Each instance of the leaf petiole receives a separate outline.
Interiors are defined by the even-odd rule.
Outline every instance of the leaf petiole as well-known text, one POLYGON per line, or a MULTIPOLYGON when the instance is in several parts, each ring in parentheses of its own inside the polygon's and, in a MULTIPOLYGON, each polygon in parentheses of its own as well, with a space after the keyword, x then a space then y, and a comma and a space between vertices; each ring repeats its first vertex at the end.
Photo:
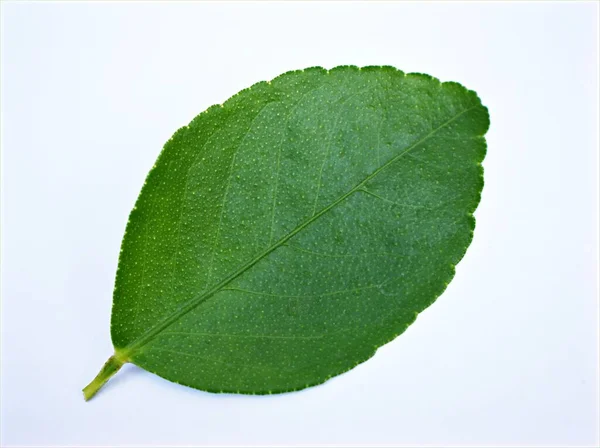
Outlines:
POLYGON ((86 401, 90 400, 111 377, 117 373, 124 364, 129 361, 125 357, 121 356, 116 352, 115 355, 111 356, 104 365, 98 374, 83 390, 84 397, 86 401))

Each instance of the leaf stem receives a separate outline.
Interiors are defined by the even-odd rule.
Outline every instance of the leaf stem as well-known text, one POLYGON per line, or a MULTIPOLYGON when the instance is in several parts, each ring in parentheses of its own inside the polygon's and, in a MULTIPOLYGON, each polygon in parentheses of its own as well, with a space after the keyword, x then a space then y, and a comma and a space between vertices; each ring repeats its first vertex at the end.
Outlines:
POLYGON ((104 385, 112 376, 116 374, 119 370, 128 360, 115 353, 115 355, 111 356, 104 365, 98 374, 83 390, 84 397, 86 401, 90 400, 104 385))

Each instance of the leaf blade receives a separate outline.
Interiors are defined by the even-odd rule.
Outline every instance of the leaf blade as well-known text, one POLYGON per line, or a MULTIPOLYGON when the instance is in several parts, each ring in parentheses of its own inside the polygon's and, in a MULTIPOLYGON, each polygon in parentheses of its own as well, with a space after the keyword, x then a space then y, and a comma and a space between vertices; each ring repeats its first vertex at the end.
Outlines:
POLYGON ((205 390, 250 393, 283 392, 317 384, 369 358, 379 346, 401 333, 444 289, 470 242, 474 221, 471 217, 480 197, 487 114, 476 95, 453 83, 443 85, 425 75, 406 75, 389 68, 342 67, 327 71, 319 68, 285 74, 270 83, 260 83, 202 114, 166 145, 139 198, 128 224, 116 287, 111 331, 116 349, 127 352, 131 361, 168 379, 205 390), (439 199, 449 199, 434 185, 442 180, 452 187, 459 204, 462 199, 461 221, 439 199), (466 163, 448 166, 448 158, 431 157, 469 133, 460 142, 466 163), (426 281, 443 275, 442 282, 411 290, 406 274, 426 281), (416 261, 437 251, 444 254, 443 262, 420 265, 416 261), (386 252, 393 254, 396 265, 370 266, 386 252), (343 258, 315 256, 325 248, 330 255, 358 255, 350 266, 343 258), (394 228, 389 223, 404 223, 406 235, 382 236, 394 228), (411 186, 422 184, 417 195, 402 185, 402 178, 412 178, 411 186), (439 230, 419 233, 418 225, 424 222, 439 230), (327 353, 315 364, 310 353, 327 353), (149 244, 159 256, 153 261, 148 255, 149 244), (393 302, 400 292, 406 303, 393 302), (367 226, 378 229, 377 233, 364 232, 367 226), (456 172, 469 181, 456 181, 456 172), (194 219, 200 218, 204 227, 200 229, 194 219), (447 228, 439 239, 433 234, 447 228), (377 247, 370 255, 363 249, 377 247), (450 241, 453 251, 443 249, 450 241), (184 180, 175 176, 184 171, 184 180), (134 263, 145 260, 141 268, 134 263))

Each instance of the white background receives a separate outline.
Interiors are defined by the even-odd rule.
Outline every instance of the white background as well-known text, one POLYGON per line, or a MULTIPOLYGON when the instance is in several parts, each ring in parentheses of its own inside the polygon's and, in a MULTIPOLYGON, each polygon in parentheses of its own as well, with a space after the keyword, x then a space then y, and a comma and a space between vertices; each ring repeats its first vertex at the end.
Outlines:
POLYGON ((597 237, 598 3, 418 3, 252 3, 2 3, 2 364, 1 419, 2 445, 322 445, 598 445, 598 360, 597 237), (382 348, 372 360, 322 386, 281 396, 212 395, 172 384, 129 364, 92 401, 85 404, 80 389, 91 380, 111 353, 109 322, 114 274, 125 223, 145 177, 166 139, 195 115, 257 81, 270 79, 287 70, 319 65, 329 68, 341 64, 383 64, 457 81, 478 92, 491 114, 483 200, 478 210, 475 239, 447 292, 401 337, 382 348))

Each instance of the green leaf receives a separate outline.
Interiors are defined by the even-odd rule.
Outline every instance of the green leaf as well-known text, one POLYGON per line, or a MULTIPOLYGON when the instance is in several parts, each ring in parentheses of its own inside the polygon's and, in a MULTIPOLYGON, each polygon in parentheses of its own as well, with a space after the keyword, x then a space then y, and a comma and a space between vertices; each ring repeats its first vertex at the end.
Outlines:
POLYGON ((260 394, 292 391, 319 384, 370 358, 378 348, 403 332, 445 289, 471 241, 475 222, 473 217, 483 186, 482 162, 486 149, 484 135, 489 125, 488 113, 475 93, 456 83, 443 83, 425 74, 406 74, 391 67, 363 67, 343 66, 328 70, 318 67, 286 73, 269 82, 260 82, 198 115, 189 125, 178 130, 166 144, 145 183, 128 222, 119 261, 110 329, 115 352, 96 379, 83 391, 88 399, 127 361, 172 381, 206 391, 260 394))

